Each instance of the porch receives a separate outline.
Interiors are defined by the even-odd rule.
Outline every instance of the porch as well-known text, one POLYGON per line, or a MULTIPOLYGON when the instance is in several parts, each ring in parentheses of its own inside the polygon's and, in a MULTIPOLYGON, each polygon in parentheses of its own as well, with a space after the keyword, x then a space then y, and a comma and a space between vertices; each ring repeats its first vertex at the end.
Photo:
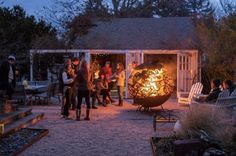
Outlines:
MULTIPOLYGON (((188 92, 194 82, 200 81, 201 78, 199 64, 200 61, 198 57, 198 50, 107 50, 77 49, 69 49, 71 50, 62 49, 60 50, 30 50, 30 81, 34 81, 33 67, 34 69, 34 62, 33 62, 35 54, 51 54, 52 57, 54 53, 55 54, 61 54, 63 57, 63 54, 72 54, 73 57, 78 57, 80 52, 86 52, 86 59, 90 64, 94 59, 100 58, 101 67, 103 65, 105 60, 108 61, 114 61, 113 64, 121 62, 125 65, 126 75, 126 86, 128 85, 128 78, 131 73, 131 65, 134 60, 139 64, 146 62, 153 61, 157 61, 163 64, 167 69, 169 74, 171 75, 175 82, 176 90, 176 94, 178 97, 179 92, 188 92), (110 57, 110 60, 105 58, 113 55, 116 57, 110 57)), ((125 94, 126 98, 130 97, 129 96, 127 87, 126 87, 125 94)), ((113 71, 115 70, 115 66, 113 66, 113 71)), ((47 76, 48 78, 51 76, 47 76)))

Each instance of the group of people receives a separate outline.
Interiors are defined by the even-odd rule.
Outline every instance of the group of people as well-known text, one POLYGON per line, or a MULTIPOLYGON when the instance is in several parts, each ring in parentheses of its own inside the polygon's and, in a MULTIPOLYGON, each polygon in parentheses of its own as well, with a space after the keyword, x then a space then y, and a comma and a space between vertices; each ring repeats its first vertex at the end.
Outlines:
POLYGON ((118 63, 115 73, 112 73, 112 69, 110 66, 110 62, 106 62, 105 66, 100 69, 99 65, 95 62, 89 65, 85 59, 85 53, 81 53, 79 59, 75 58, 71 61, 69 58, 65 63, 64 68, 60 75, 61 79, 60 84, 64 97, 62 108, 62 114, 64 119, 70 119, 69 116, 70 108, 76 110, 76 120, 81 120, 81 109, 82 99, 85 98, 86 108, 86 116, 83 120, 90 120, 90 109, 97 109, 96 102, 101 105, 105 106, 106 108, 107 104, 115 102, 111 96, 111 90, 113 87, 113 82, 116 82, 116 85, 118 93, 119 101, 118 106, 123 106, 123 96, 125 81, 125 74, 124 67, 122 63, 118 63), (92 98, 92 105, 90 102, 90 98, 92 98), (100 96, 103 96, 101 101, 100 96), (77 104, 76 101, 76 96, 77 98, 77 104))
POLYGON ((214 103, 216 102, 219 95, 222 91, 226 91, 226 89, 229 93, 231 96, 231 94, 235 89, 233 82, 230 80, 224 80, 222 84, 221 85, 221 81, 219 79, 215 79, 211 81, 211 90, 208 96, 204 99, 199 99, 195 98, 194 100, 198 102, 203 102, 214 103))

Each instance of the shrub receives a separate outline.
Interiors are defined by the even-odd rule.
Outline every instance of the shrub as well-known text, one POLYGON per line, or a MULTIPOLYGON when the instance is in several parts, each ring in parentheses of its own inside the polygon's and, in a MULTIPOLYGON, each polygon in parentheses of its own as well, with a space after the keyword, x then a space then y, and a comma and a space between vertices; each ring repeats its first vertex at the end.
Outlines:
POLYGON ((220 146, 226 150, 226 151, 231 152, 235 151, 236 147, 236 143, 234 139, 233 139, 236 134, 236 129, 232 126, 231 121, 230 113, 229 113, 224 110, 208 108, 194 107, 188 111, 183 114, 180 119, 181 127, 181 131, 179 135, 179 137, 184 138, 200 138, 200 130, 204 130, 210 137, 212 137, 220 142, 220 146))

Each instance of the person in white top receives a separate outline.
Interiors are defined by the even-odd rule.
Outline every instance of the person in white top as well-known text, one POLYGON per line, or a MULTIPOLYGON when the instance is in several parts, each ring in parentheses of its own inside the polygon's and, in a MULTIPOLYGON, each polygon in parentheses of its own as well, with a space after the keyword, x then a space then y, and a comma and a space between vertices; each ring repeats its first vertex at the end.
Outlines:
POLYGON ((118 106, 123 106, 123 99, 125 80, 125 74, 124 67, 122 63, 118 63, 117 66, 116 72, 114 78, 115 76, 116 82, 116 84, 118 92, 119 101, 118 106))
POLYGON ((65 67, 64 72, 62 74, 63 85, 64 85, 63 89, 63 93, 65 97, 66 101, 65 99, 65 102, 63 106, 63 109, 62 114, 65 119, 70 119, 68 118, 69 116, 69 111, 71 104, 72 98, 72 94, 73 90, 74 80, 76 76, 70 64, 66 64, 65 67))

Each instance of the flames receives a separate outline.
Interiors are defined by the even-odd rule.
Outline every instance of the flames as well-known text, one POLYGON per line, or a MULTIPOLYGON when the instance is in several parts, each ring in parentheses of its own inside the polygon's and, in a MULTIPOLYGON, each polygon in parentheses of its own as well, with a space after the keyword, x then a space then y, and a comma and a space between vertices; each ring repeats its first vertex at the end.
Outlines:
POLYGON ((128 84, 129 89, 129 93, 130 93, 132 97, 137 98, 141 98, 152 97, 170 95, 173 91, 174 87, 174 83, 173 81, 168 75, 165 69, 164 68, 158 69, 151 69, 146 68, 142 69, 134 70, 129 78, 129 86, 128 84))

